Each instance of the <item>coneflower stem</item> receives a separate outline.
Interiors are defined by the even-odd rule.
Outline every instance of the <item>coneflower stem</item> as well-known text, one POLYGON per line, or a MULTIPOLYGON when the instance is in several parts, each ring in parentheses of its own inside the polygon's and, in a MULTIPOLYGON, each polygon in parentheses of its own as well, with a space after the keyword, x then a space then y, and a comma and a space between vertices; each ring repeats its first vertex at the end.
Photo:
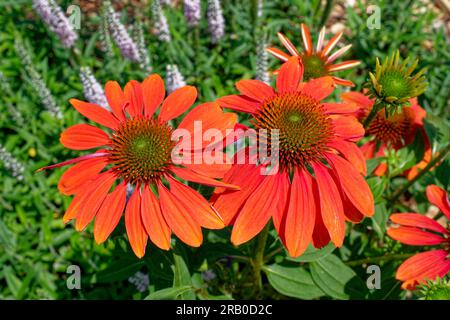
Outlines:
MULTIPOLYGON (((253 274, 255 286, 256 294, 260 295, 263 289, 261 273, 264 262, 264 253, 269 232, 269 223, 260 233, 256 239, 253 259, 252 257, 251 261, 251 265, 253 270, 253 274)), ((252 298, 257 298, 256 296, 252 298)))
POLYGON ((375 103, 372 108, 369 114, 366 118, 363 123, 364 128, 366 129, 370 126, 369 125, 378 113, 384 106, 382 103, 375 103))
POLYGON ((345 262, 346 265, 350 267, 357 266, 365 264, 374 264, 388 261, 405 259, 410 257, 414 255, 416 253, 405 253, 401 254, 389 254, 381 256, 375 257, 366 258, 364 259, 356 260, 345 262))
POLYGON ((450 151, 450 144, 447 145, 447 146, 438 151, 437 156, 428 163, 426 167, 417 174, 414 178, 410 180, 389 199, 390 201, 394 201, 396 200, 411 186, 424 175, 428 172, 437 164, 445 158, 450 151))

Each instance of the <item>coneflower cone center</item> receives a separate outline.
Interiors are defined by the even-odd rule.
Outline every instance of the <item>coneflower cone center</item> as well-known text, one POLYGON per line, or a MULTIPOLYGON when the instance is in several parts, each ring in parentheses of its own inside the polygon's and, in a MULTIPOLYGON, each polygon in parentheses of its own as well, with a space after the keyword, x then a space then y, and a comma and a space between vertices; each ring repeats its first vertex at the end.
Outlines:
POLYGON ((322 160, 324 154, 327 150, 326 144, 331 140, 334 134, 332 127, 331 121, 325 113, 322 105, 315 99, 302 93, 296 92, 291 93, 279 94, 270 99, 265 101, 259 113, 255 115, 254 125, 258 128, 267 130, 267 142, 260 139, 259 144, 267 143, 267 148, 270 153, 277 150, 272 146, 271 137, 271 130, 278 129, 279 138, 278 153, 281 167, 289 170, 295 167, 308 165, 312 162, 322 160))
POLYGON ((328 72, 326 68, 325 61, 320 57, 316 55, 306 55, 302 56, 302 61, 304 68, 304 78, 307 79, 312 79, 322 77, 328 75, 328 72))
POLYGON ((410 82, 407 76, 401 72, 396 70, 387 71, 380 76, 379 83, 382 87, 383 92, 385 97, 393 97, 402 98, 410 96, 411 89, 410 82))
POLYGON ((132 184, 137 184, 150 183, 159 178, 166 170, 171 161, 171 153, 175 142, 171 140, 172 130, 170 126, 155 119, 143 118, 138 118, 130 119, 123 123, 115 133, 113 139, 113 143, 110 160, 113 165, 113 170, 122 178, 132 184))

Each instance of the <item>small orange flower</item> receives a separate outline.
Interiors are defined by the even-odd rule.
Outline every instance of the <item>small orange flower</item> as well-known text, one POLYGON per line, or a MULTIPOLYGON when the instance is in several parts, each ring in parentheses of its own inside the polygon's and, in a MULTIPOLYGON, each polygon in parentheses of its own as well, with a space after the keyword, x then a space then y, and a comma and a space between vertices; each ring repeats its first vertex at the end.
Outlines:
MULTIPOLYGON (((134 253, 139 257, 144 256, 148 237, 159 248, 169 250, 172 232, 186 244, 196 247, 202 243, 202 227, 217 229, 225 227, 221 217, 200 194, 175 178, 217 187, 238 188, 214 179, 223 177, 230 164, 209 166, 201 164, 178 166, 172 162, 172 151, 176 145, 172 138, 173 129, 169 122, 187 111, 196 100, 197 92, 193 86, 185 86, 175 91, 165 98, 164 82, 158 74, 152 74, 141 83, 133 80, 126 85, 123 92, 117 82, 109 81, 105 87, 105 93, 112 113, 97 105, 74 99, 69 101, 77 111, 89 119, 107 128, 106 130, 87 124, 78 124, 70 127, 61 134, 60 142, 66 147, 75 150, 101 149, 93 153, 41 169, 48 169, 70 164, 76 163, 63 174, 58 185, 60 192, 66 195, 75 195, 63 219, 64 223, 76 218, 75 229, 81 232, 95 217, 94 236, 97 243, 103 243, 116 227, 124 211, 126 231, 134 253), (129 185, 135 187, 132 195, 126 201, 126 190, 129 185)), ((178 127, 193 132, 194 121, 202 121, 203 131, 212 128, 224 131, 234 128, 238 116, 232 113, 224 113, 217 103, 205 103, 192 109, 178 127)))
POLYGON ((325 103, 321 101, 331 94, 334 88, 334 80, 330 77, 322 77, 303 83, 303 66, 298 57, 292 57, 280 69, 276 82, 276 90, 262 82, 257 80, 241 80, 235 84, 241 94, 222 97, 217 100, 222 107, 237 110, 251 114, 253 118, 252 122, 257 129, 266 129, 268 133, 273 129, 279 129, 279 171, 272 175, 261 175, 260 170, 263 165, 245 164, 235 164, 224 177, 224 182, 240 185, 240 191, 217 189, 212 199, 214 206, 222 215, 226 224, 233 224, 231 240, 236 245, 246 242, 259 233, 272 217, 277 231, 291 256, 300 256, 311 241, 315 247, 323 247, 331 240, 337 247, 342 245, 345 232, 345 221, 359 222, 366 216, 373 216, 374 206, 372 194, 363 176, 366 172, 366 162, 355 142, 364 135, 364 128, 352 114, 358 109, 353 104, 337 103, 325 103))
MULTIPOLYGON (((403 262, 397 271, 396 276, 398 280, 403 281, 402 288, 410 290, 414 290, 417 285, 424 283, 428 280, 434 280, 438 277, 444 277, 450 270, 450 225, 444 227, 436 221, 426 216, 416 213, 397 213, 390 216, 391 221, 401 226, 390 228, 387 232, 389 236, 396 240, 408 245, 419 246, 441 246, 441 249, 433 250, 417 254, 403 262)), ((435 185, 431 185, 426 188, 427 197, 429 201, 440 209, 447 219, 447 225, 450 221, 450 203, 448 197, 447 192, 435 185)))
MULTIPOLYGON (((366 159, 370 159, 384 156, 387 148, 391 147, 398 150, 412 143, 417 133, 419 133, 424 143, 424 155, 422 160, 411 168, 406 171, 405 174, 409 180, 415 177, 418 173, 419 169, 423 169, 427 165, 431 159, 431 146, 423 124, 423 120, 426 115, 426 111, 418 105, 416 97, 409 100, 410 106, 403 107, 399 113, 392 115, 387 118, 384 110, 381 110, 370 124, 365 133, 372 138, 361 147, 366 159)), ((368 115, 373 106, 375 100, 369 98, 362 93, 356 92, 346 92, 341 95, 342 100, 348 103, 353 103, 361 107, 355 115, 362 121, 368 115)), ((388 169, 386 163, 381 163, 374 171, 375 175, 380 176, 384 175, 388 169)))
MULTIPOLYGON (((351 48, 351 44, 341 48, 334 53, 330 55, 332 49, 336 46, 343 34, 343 32, 338 33, 329 40, 326 45, 324 45, 325 33, 325 27, 323 27, 319 35, 318 41, 316 49, 314 49, 308 27, 302 23, 301 26, 301 32, 304 48, 304 52, 299 52, 289 39, 285 37, 282 33, 278 33, 278 36, 284 46, 289 51, 290 55, 276 48, 268 48, 267 51, 279 59, 285 62, 292 56, 300 57, 304 66, 304 76, 306 80, 313 79, 329 75, 336 72, 352 68, 360 64, 360 61, 352 60, 342 62, 337 64, 332 64, 335 60, 347 52, 351 48)), ((347 86, 355 86, 351 81, 333 76, 332 77, 336 84, 347 86)))

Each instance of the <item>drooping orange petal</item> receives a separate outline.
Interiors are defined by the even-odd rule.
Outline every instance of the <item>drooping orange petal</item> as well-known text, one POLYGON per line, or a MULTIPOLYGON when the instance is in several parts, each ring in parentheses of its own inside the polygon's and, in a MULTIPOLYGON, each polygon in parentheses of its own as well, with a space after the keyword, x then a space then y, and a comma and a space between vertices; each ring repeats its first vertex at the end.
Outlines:
POLYGON ((352 81, 344 79, 334 76, 332 76, 332 78, 335 84, 348 87, 354 87, 355 85, 352 81))
POLYGON ((332 65, 327 68, 329 72, 333 72, 340 71, 352 68, 359 65, 362 62, 355 60, 349 60, 344 62, 332 65))
POLYGON ((290 57, 290 55, 289 55, 284 52, 283 52, 277 48, 273 47, 270 47, 265 50, 277 58, 283 61, 287 61, 290 57))
POLYGON ((301 33, 304 46, 305 50, 307 54, 311 54, 313 50, 313 48, 310 33, 308 27, 304 24, 302 22, 301 27, 301 33))
POLYGON ((371 108, 372 108, 374 101, 374 100, 359 92, 345 92, 341 94, 341 99, 345 102, 349 103, 353 103, 357 105, 360 108, 362 117, 363 115, 364 117, 371 108))
POLYGON ((303 65, 301 61, 298 57, 292 57, 286 62, 282 65, 279 71, 276 82, 277 89, 279 93, 287 93, 296 91, 299 83, 303 77, 303 65))
POLYGON ((401 226, 396 228, 391 228, 387 230, 388 235, 392 238, 405 244, 410 245, 420 246, 427 245, 435 245, 443 243, 446 241, 443 237, 414 227, 407 227, 401 226))
POLYGON ((262 230, 276 210, 278 193, 277 194, 278 181, 277 174, 266 176, 262 182, 248 198, 240 211, 238 216, 234 224, 231 236, 231 242, 235 245, 239 245, 250 240, 262 230))
POLYGON ((326 156, 333 169, 333 171, 339 179, 340 185, 348 198, 361 213, 367 216, 372 216, 374 213, 374 201, 372 193, 364 178, 361 175, 355 168, 355 167, 346 160, 341 157, 329 152, 326 156))
POLYGON ((151 117, 155 112, 164 99, 165 95, 165 91, 164 82, 162 78, 157 74, 152 74, 143 81, 142 85, 142 89, 144 108, 144 116, 151 117))
POLYGON ((235 86, 241 94, 246 96, 259 102, 261 102, 271 97, 275 94, 273 88, 261 81, 257 80, 249 80, 241 80, 237 82, 235 86))
POLYGON ((70 149, 77 150, 85 150, 107 145, 110 144, 111 141, 108 135, 102 130, 98 128, 91 125, 85 124, 77 124, 70 127, 63 132, 60 137, 60 142, 66 147, 70 149))
POLYGON ((58 184, 58 189, 62 194, 67 195, 71 195, 75 193, 83 184, 91 180, 96 177, 101 170, 107 165, 108 161, 106 158, 102 158, 93 158, 79 162, 64 172, 58 184))
POLYGON ((363 137, 365 133, 364 127, 362 125, 355 117, 351 116, 332 116, 334 130, 337 136, 350 141, 357 141, 363 137))
POLYGON ((185 185, 170 177, 169 181, 170 185, 170 192, 185 206, 187 210, 194 219, 203 227, 210 229, 220 229, 226 226, 225 225, 220 215, 205 199, 200 193, 193 189, 185 185))
MULTIPOLYGON (((86 198, 89 194, 90 192, 90 188, 94 185, 88 181, 82 186, 86 186, 84 189, 82 188, 77 192, 68 208, 65 213, 63 217, 63 223, 67 223, 72 220, 75 219, 78 214, 80 208, 86 198)), ((91 180, 95 182, 98 179, 93 179, 91 180)))
POLYGON ((322 77, 310 80, 305 83, 299 83, 298 90, 303 92, 318 100, 319 101, 329 96, 333 91, 335 86, 333 80, 330 76, 322 77))
POLYGON ((343 243, 345 232, 345 223, 344 210, 338 187, 335 183, 327 167, 320 163, 313 163, 312 165, 315 176, 318 189, 321 215, 324 223, 329 233, 331 240, 335 245, 336 247, 340 247, 343 243))
POLYGON ((174 91, 166 98, 162 104, 161 110, 159 116, 159 120, 164 121, 168 121, 172 119, 177 117, 189 109, 195 101, 197 97, 197 91, 195 87, 191 86, 184 86, 174 91))
POLYGON ((124 181, 115 188, 113 192, 108 194, 105 199, 96 216, 94 223, 94 235, 95 241, 99 244, 103 243, 107 239, 111 233, 116 227, 119 222, 125 207, 126 197, 126 187, 127 185, 124 181))
POLYGON ((111 171, 106 171, 98 176, 96 180, 91 182, 89 187, 90 191, 84 199, 82 204, 79 209, 79 212, 76 219, 75 227, 77 231, 81 231, 90 223, 97 213, 101 206, 104 200, 116 179, 116 175, 111 171))
POLYGON ((353 204, 341 191, 342 200, 344 208, 344 213, 346 220, 351 222, 354 223, 358 223, 362 221, 364 217, 364 216, 353 204))
MULTIPOLYGON (((431 251, 425 252, 417 254, 409 258, 405 261, 402 264, 398 269, 396 274, 396 278, 402 281, 406 281, 412 279, 419 278, 423 278, 424 274, 428 273, 430 271, 436 271, 436 269, 441 269, 440 266, 445 265, 450 266, 450 260, 446 260, 447 252, 444 250, 433 250, 431 251)), ((433 278, 429 278, 429 280, 433 280, 437 275, 433 278)))
POLYGON ((133 251, 138 258, 142 258, 145 254, 148 237, 143 224, 141 216, 141 197, 139 188, 136 188, 128 201, 125 212, 125 226, 129 241, 133 251))
POLYGON ((244 95, 229 95, 222 97, 218 98, 216 101, 221 107, 248 113, 256 113, 260 106, 260 102, 255 100, 251 99, 244 95))
POLYGON ((107 127, 111 129, 115 130, 119 124, 119 122, 115 116, 110 112, 102 107, 95 104, 90 103, 86 102, 76 99, 70 99, 69 101, 74 108, 81 114, 91 120, 99 124, 107 127))
POLYGON ((275 228, 282 242, 285 243, 285 229, 287 209, 289 205, 289 195, 291 186, 291 182, 290 182, 288 173, 285 171, 278 174, 279 183, 278 181, 278 204, 275 212, 272 216, 272 220, 275 228))
POLYGON ((308 172, 303 168, 298 170, 295 170, 289 197, 289 202, 287 210, 285 231, 286 247, 291 257, 299 257, 306 249, 308 245, 312 240, 312 236, 314 228, 316 212, 313 190, 312 178, 308 172))
POLYGON ((160 207, 160 203, 156 196, 153 192, 148 185, 144 185, 143 192, 141 202, 141 216, 144 227, 150 238, 150 239, 155 245, 164 250, 170 250, 171 230, 168 225, 164 218, 160 207))
POLYGON ((123 107, 126 100, 123 92, 118 82, 114 81, 108 81, 105 86, 105 95, 110 106, 115 116, 121 121, 125 120, 125 116, 123 112, 123 107))
MULTIPOLYGON (((219 178, 219 179, 223 178, 226 173, 230 170, 232 165, 230 160, 225 153, 220 151, 216 150, 214 154, 216 159, 222 159, 222 163, 206 163, 204 162, 195 164, 192 160, 190 164, 184 163, 183 165, 187 168, 201 175, 206 176, 213 178, 219 178)), ((196 158, 196 154, 192 154, 192 159, 196 158)), ((198 151, 202 153, 204 151, 198 151)))
POLYGON ((198 222, 194 220, 184 206, 181 205, 180 200, 173 195, 167 188, 160 183, 158 183, 158 189, 160 200, 161 209, 166 222, 173 231, 177 237, 187 244, 194 247, 200 246, 203 240, 202 230, 198 222))
POLYGON ((339 41, 343 34, 343 32, 339 32, 339 33, 335 35, 329 40, 320 53, 321 56, 327 56, 336 45, 339 41))
POLYGON ((127 110, 128 113, 133 117, 139 116, 143 114, 143 94, 141 85, 138 81, 134 80, 130 80, 126 85, 124 89, 124 94, 125 98, 129 103, 127 110))
POLYGON ((315 179, 313 179, 313 186, 314 198, 316 209, 316 213, 314 229, 312 237, 312 242, 314 247, 318 249, 325 247, 329 243, 331 239, 328 231, 323 221, 320 209, 320 198, 318 188, 315 179))
POLYGON ((323 106, 325 110, 325 113, 330 114, 349 114, 353 115, 356 114, 359 109, 359 108, 356 104, 352 103, 323 103, 323 106))
POLYGON ((239 190, 240 187, 235 185, 230 184, 220 181, 214 179, 206 176, 204 176, 189 169, 176 167, 171 165, 170 171, 177 176, 185 180, 202 184, 215 187, 222 187, 234 190, 239 190))
POLYGON ((292 43, 286 36, 279 32, 277 34, 284 47, 288 50, 290 54, 294 56, 298 56, 300 54, 292 43))
POLYGON ((335 139, 331 141, 326 145, 335 149, 341 153, 349 162, 353 164, 358 171, 365 176, 367 173, 366 160, 360 149, 354 143, 339 139, 335 139))
POLYGON ((429 185, 426 189, 426 193, 427 197, 430 202, 431 203, 435 205, 444 213, 446 217, 450 220, 450 204, 448 196, 446 191, 439 187, 435 185, 429 185))
POLYGON ((422 228, 438 232, 445 234, 447 233, 446 229, 436 221, 426 216, 416 213, 398 213, 390 215, 391 222, 405 226, 409 226, 418 228, 422 228))

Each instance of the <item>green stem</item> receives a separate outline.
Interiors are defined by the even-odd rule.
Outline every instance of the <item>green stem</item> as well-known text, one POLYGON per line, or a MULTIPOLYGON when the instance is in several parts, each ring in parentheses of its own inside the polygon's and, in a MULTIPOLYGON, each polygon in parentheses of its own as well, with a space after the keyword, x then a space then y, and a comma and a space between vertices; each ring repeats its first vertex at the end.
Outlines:
POLYGON ((264 253, 269 232, 269 224, 261 231, 256 240, 253 258, 251 260, 251 264, 253 273, 253 277, 256 291, 259 296, 263 289, 261 273, 264 262, 264 253))
POLYGON ((375 103, 377 104, 374 104, 369 114, 364 121, 363 125, 366 130, 369 126, 369 125, 378 113, 384 106, 384 105, 380 103, 375 103))
POLYGON ((376 264, 381 262, 385 262, 387 261, 405 259, 410 257, 415 254, 413 253, 406 253, 402 254, 388 254, 383 256, 366 258, 364 259, 349 261, 345 263, 346 265, 351 267, 353 266, 357 266, 365 264, 376 264))
POLYGON ((394 201, 398 199, 405 191, 424 175, 428 172, 437 164, 447 156, 447 155, 450 151, 450 144, 449 144, 445 147, 440 151, 439 151, 437 156, 429 162, 427 166, 417 174, 414 178, 410 180, 390 198, 390 201, 394 201))

